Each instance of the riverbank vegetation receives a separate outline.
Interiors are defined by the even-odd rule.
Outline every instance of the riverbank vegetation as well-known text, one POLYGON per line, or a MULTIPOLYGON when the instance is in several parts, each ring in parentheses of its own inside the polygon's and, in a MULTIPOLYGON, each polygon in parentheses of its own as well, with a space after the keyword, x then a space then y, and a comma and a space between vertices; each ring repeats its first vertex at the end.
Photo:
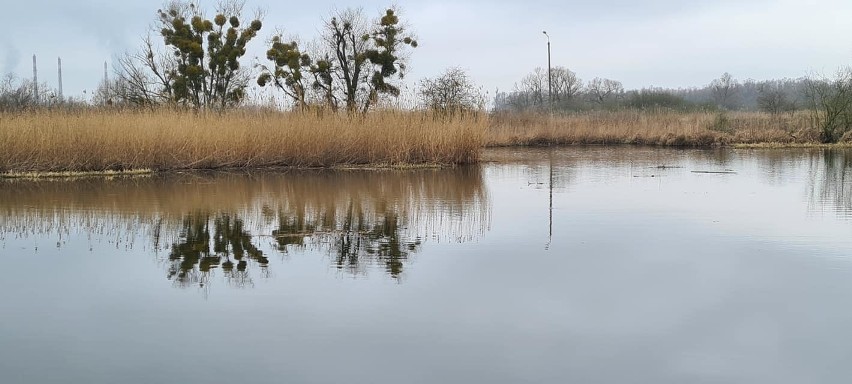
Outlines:
POLYGON ((625 90, 620 81, 598 78, 585 82, 566 67, 552 68, 550 80, 547 71, 537 69, 522 79, 511 92, 498 92, 494 100, 494 122, 491 145, 566 144, 634 144, 703 146, 737 144, 825 144, 848 143, 852 138, 852 68, 842 68, 834 76, 816 75, 794 79, 756 81, 751 79, 740 82, 727 72, 704 87, 681 89, 649 88, 637 90, 625 90))
MULTIPOLYGON (((154 171, 241 168, 302 167, 449 165, 478 162, 481 147, 561 145, 640 145, 704 147, 713 146, 801 146, 824 145, 822 133, 811 111, 797 111, 781 114, 740 111, 675 111, 664 109, 642 110, 629 109, 548 114, 534 111, 485 113, 466 106, 444 102, 420 111, 378 110, 363 115, 323 110, 287 111, 246 107, 221 111, 198 111, 179 109, 56 108, 0 113, 0 173, 33 176, 39 173, 148 170, 154 171)), ((841 145, 850 144, 850 133, 844 133, 837 142, 841 145)))
POLYGON ((643 110, 624 109, 615 111, 592 111, 550 116, 546 114, 529 112, 519 113, 498 113, 493 115, 486 136, 484 146, 574 145, 609 145, 632 144, 639 145, 703 147, 766 143, 773 143, 777 145, 820 144, 820 131, 812 127, 812 118, 808 113, 800 112, 778 115, 759 112, 712 112, 706 111, 684 112, 663 109, 643 110))

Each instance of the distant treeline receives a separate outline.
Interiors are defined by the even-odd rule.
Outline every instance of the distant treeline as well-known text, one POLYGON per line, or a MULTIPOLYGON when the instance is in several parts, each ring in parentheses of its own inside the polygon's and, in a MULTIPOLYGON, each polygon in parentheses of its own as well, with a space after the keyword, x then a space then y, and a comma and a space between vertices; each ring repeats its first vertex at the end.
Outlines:
POLYGON ((809 108, 811 99, 808 95, 808 86, 814 80, 806 78, 758 81, 751 79, 739 81, 727 73, 702 87, 670 89, 655 87, 626 91, 620 81, 602 78, 596 78, 584 82, 572 71, 564 67, 556 67, 551 70, 550 78, 551 86, 549 92, 547 70, 538 68, 524 78, 509 92, 497 92, 494 102, 495 111, 508 111, 550 110, 552 101, 552 109, 557 112, 574 111, 608 110, 625 108, 646 109, 658 108, 679 111, 715 111, 719 110, 758 111, 777 113, 809 108))
POLYGON ((760 81, 752 80, 739 81, 727 72, 704 87, 681 89, 649 88, 626 91, 620 81, 598 78, 585 82, 572 71, 564 67, 555 67, 549 71, 538 68, 521 80, 511 92, 497 92, 494 99, 494 111, 499 113, 536 112, 549 112, 564 113, 590 111, 610 111, 627 109, 646 110, 666 110, 684 112, 718 112, 723 115, 727 111, 758 111, 775 114, 804 110, 809 114, 809 128, 819 132, 820 141, 828 143, 837 142, 852 130, 852 68, 841 69, 834 76, 814 75, 802 78, 760 81))

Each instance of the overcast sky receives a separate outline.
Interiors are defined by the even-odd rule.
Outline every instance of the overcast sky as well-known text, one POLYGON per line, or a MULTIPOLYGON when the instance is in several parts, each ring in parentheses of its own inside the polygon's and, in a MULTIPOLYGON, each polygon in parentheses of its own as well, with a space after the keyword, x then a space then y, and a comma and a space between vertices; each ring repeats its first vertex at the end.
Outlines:
MULTIPOLYGON (((812 72, 831 72, 840 66, 852 64, 852 0, 725 0, 703 1, 665 0, 534 0, 518 1, 496 0, 443 0, 439 1, 397 1, 417 35, 420 45, 412 54, 409 81, 437 75, 447 67, 458 66, 468 71, 486 90, 508 90, 535 67, 547 65, 546 39, 541 32, 546 29, 552 38, 553 64, 570 67, 585 81, 599 76, 619 80, 629 89, 652 86, 673 87, 703 86, 726 70, 739 79, 761 79, 803 76, 812 72)), ((71 1, 49 0, 10 0, 3 5, 4 20, 0 38, 0 71, 30 77, 32 54, 38 55, 41 81, 57 86, 56 59, 62 56, 65 96, 79 95, 96 87, 103 73, 103 62, 138 46, 139 40, 148 30, 163 2, 156 0, 89 0, 71 1)), ((251 57, 263 55, 263 41, 277 25, 307 41, 316 36, 321 21, 334 7, 362 6, 371 16, 392 3, 381 1, 293 1, 247 0, 247 8, 261 8, 267 11, 261 38, 252 42, 251 57)), ((215 1, 201 1, 206 8, 212 8, 215 1)))

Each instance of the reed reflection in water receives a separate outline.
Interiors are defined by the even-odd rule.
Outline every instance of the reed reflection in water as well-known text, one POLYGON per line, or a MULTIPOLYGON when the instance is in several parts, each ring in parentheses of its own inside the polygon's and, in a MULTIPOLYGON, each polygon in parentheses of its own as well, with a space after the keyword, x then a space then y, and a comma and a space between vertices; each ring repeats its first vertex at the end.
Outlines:
POLYGON ((452 169, 396 170, 311 170, 276 173, 241 173, 189 174, 135 178, 66 180, 5 181, 0 188, 0 241, 66 245, 69 239, 86 239, 92 252, 105 249, 106 245, 121 249, 141 248, 166 263, 167 276, 178 287, 207 286, 220 270, 227 284, 238 287, 252 286, 253 276, 268 277, 272 255, 286 256, 295 253, 318 253, 327 255, 333 268, 352 274, 366 274, 371 267, 379 267, 391 277, 399 278, 413 255, 427 242, 465 242, 478 240, 488 229, 490 217, 488 196, 480 169, 475 166, 452 169))
POLYGON ((835 148, 790 149, 738 149, 722 148, 706 150, 663 149, 648 147, 629 148, 611 147, 579 147, 568 150, 530 149, 493 149, 486 151, 483 160, 494 165, 496 175, 523 179, 529 187, 537 189, 552 189, 558 192, 569 191, 574 183, 583 182, 580 174, 586 174, 586 181, 601 181, 622 176, 626 173, 635 178, 657 178, 662 184, 667 177, 685 174, 695 171, 723 172, 730 171, 729 178, 743 178, 756 177, 772 185, 795 184, 803 180, 809 209, 813 211, 832 211, 845 218, 852 218, 852 149, 835 148))
POLYGON ((812 171, 810 181, 811 189, 809 198, 810 202, 821 202, 822 207, 828 207, 844 217, 852 218, 852 152, 845 150, 826 150, 821 152, 821 159, 815 156, 810 158, 809 165, 812 171))

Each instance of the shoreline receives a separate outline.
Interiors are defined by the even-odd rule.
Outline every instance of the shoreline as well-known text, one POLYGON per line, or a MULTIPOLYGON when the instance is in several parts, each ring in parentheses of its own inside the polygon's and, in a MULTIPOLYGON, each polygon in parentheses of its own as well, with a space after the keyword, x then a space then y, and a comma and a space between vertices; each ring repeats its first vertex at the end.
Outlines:
POLYGON ((114 170, 92 171, 42 171, 10 172, 0 173, 0 180, 48 180, 94 178, 113 178, 144 177, 161 175, 214 172, 269 172, 284 173, 290 171, 308 171, 312 170, 323 171, 388 171, 441 169, 454 168, 466 165, 474 165, 479 163, 467 164, 397 164, 334 165, 325 167, 284 166, 261 167, 237 167, 174 169, 153 170, 149 169, 126 170, 118 171, 114 170))
MULTIPOLYGON (((147 169, 88 171, 38 171, 8 172, 0 173, 0 180, 64 180, 84 178, 113 178, 142 177, 175 174, 215 172, 258 172, 319 171, 378 171, 435 170, 453 168, 464 166, 481 164, 481 161, 467 164, 448 164, 426 163, 396 164, 379 163, 375 164, 341 164, 326 166, 277 166, 198 168, 182 168, 157 170, 147 169)), ((769 150, 784 149, 852 149, 852 143, 837 143, 831 144, 809 143, 769 143, 729 144, 699 145, 664 145, 621 143, 594 144, 584 143, 569 144, 555 143, 547 143, 531 145, 502 145, 482 146, 482 150, 486 151, 490 149, 559 148, 564 149, 586 147, 618 147, 684 149, 704 150, 709 149, 765 149, 769 150)))

